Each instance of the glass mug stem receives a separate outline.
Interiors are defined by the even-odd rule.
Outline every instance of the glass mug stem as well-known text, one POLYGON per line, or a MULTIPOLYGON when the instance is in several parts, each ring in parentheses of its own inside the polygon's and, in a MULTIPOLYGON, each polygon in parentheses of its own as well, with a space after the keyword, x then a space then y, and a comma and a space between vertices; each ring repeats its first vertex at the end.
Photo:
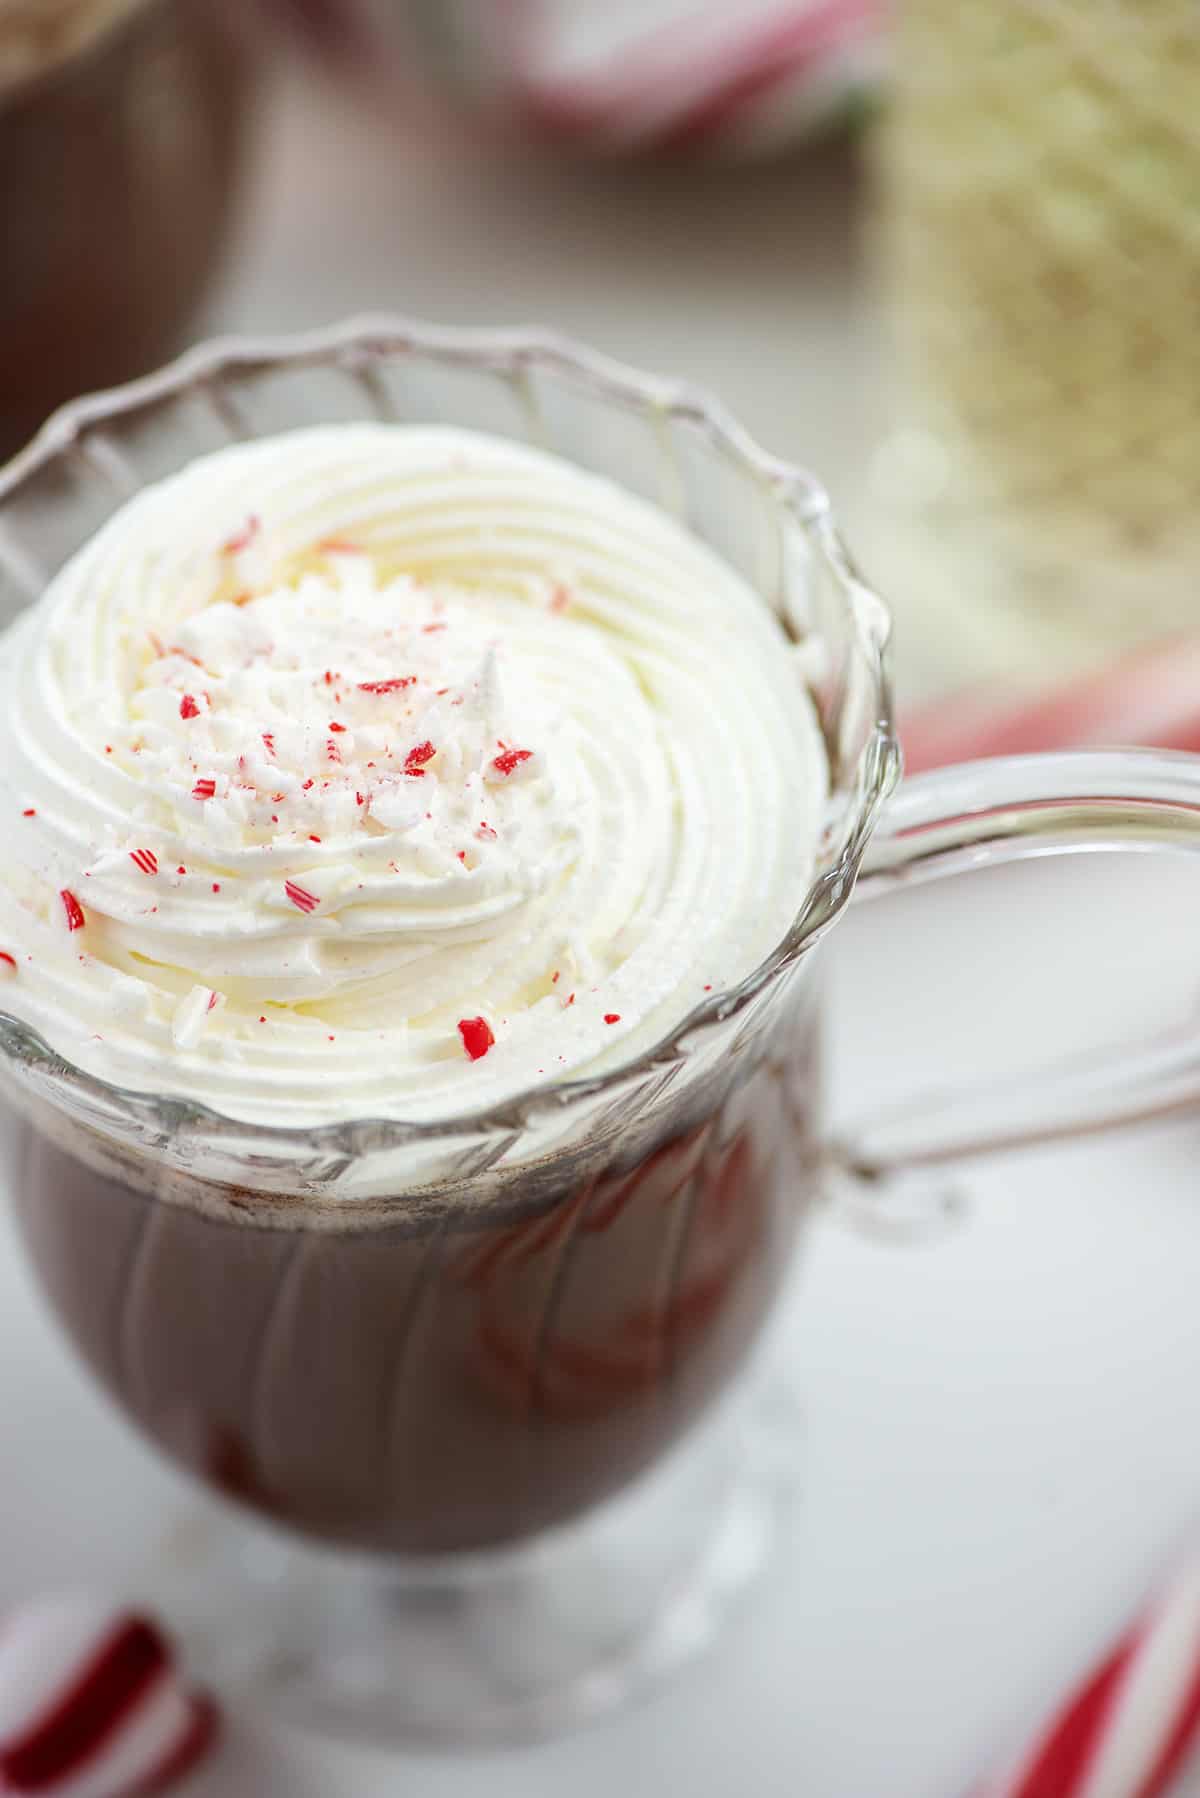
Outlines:
MULTIPOLYGON (((1145 751, 1106 751, 1003 758, 908 779, 890 803, 865 859, 854 897, 859 904, 879 900, 917 883, 1030 858, 1117 849, 1163 853, 1200 851, 1200 764, 1194 756, 1145 751)), ((830 1168, 863 1191, 926 1170, 1176 1117, 1200 1107, 1200 1039, 1191 1027, 1053 1067, 954 1088, 899 1104, 842 1133, 830 1146, 830 1168)))

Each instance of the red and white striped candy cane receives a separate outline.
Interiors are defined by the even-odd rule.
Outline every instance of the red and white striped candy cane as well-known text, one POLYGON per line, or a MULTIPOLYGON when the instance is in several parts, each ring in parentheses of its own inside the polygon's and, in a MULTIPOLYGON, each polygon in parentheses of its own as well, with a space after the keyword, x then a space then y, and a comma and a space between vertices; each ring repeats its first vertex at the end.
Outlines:
POLYGON ((687 8, 643 6, 621 49, 575 67, 549 61, 537 29, 538 14, 564 9, 509 5, 509 14, 523 24, 512 40, 520 52, 510 56, 509 88, 526 120, 539 131, 616 152, 753 147, 760 137, 773 148, 835 112, 838 98, 874 72, 871 48, 881 36, 883 0, 760 0, 753 6, 732 6, 722 0, 687 8))
POLYGON ((0 1794, 42 1794, 44 1798, 149 1798, 191 1769, 207 1749, 215 1733, 216 1713, 212 1700, 186 1691, 175 1671, 171 1647, 154 1622, 90 1597, 71 1595, 35 1600, 0 1616, 0 1794))
POLYGON ((1049 1721, 1011 1772, 976 1787, 970 1798, 1163 1798, 1192 1750, 1200 1733, 1200 1562, 1188 1565, 1147 1609, 1049 1721))
POLYGON ((1192 751, 1200 750, 1200 637, 1164 639, 1046 692, 1026 697, 987 687, 948 697, 917 709, 902 721, 901 735, 909 772, 981 757, 1078 746, 1123 744, 1192 751))

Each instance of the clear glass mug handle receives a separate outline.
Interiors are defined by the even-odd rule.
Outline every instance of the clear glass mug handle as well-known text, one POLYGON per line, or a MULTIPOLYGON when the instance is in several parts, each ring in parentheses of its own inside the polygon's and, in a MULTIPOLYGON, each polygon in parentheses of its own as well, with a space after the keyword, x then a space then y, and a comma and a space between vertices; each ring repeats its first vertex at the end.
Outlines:
MULTIPOLYGON (((1118 847, 1159 853, 1200 852, 1200 756, 1130 750, 1073 752, 1006 758, 963 765, 906 780, 888 805, 864 860, 853 902, 873 903, 915 883, 1025 858, 1118 847)), ((1128 1048, 1003 1081, 964 1085, 889 1108, 841 1132, 828 1146, 829 1169, 860 1199, 882 1200, 902 1177, 1037 1145, 1092 1135, 1200 1110, 1200 1024, 1196 1029, 1130 1044, 1128 1048)), ((866 1215, 886 1229, 888 1207, 870 1203, 866 1215)), ((900 1234, 912 1233, 898 1218, 900 1234)))

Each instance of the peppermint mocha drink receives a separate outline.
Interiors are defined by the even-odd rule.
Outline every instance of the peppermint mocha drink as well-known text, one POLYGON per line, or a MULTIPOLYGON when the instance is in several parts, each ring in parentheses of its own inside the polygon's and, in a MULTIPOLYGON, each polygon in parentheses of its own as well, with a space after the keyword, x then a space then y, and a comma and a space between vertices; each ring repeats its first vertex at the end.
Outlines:
MULTIPOLYGON (((811 1183, 812 1019, 794 995, 756 1061, 693 1069, 683 1114, 603 1107, 585 1135, 554 1133, 557 1096, 651 1054, 707 996, 743 981, 784 937, 811 884, 827 786, 825 751, 795 651, 762 598, 671 518, 607 482, 514 443, 442 428, 346 424, 224 449, 136 498, 107 524, 0 643, 0 752, 6 855, 0 874, 0 1005, 95 1080, 219 1114, 231 1132, 312 1131, 313 1156, 268 1190, 142 1155, 57 1112, 25 1127, 18 1213, 45 1283, 92 1367, 160 1444, 208 1478, 298 1529, 362 1547, 421 1553, 503 1544, 579 1512, 647 1466, 724 1384, 759 1330, 811 1183), (364 1171, 358 1145, 371 1133, 404 1149, 364 1171), (535 1150, 511 1146, 536 1113, 535 1150)), ((683 1064, 663 1060, 664 1090, 683 1064)))

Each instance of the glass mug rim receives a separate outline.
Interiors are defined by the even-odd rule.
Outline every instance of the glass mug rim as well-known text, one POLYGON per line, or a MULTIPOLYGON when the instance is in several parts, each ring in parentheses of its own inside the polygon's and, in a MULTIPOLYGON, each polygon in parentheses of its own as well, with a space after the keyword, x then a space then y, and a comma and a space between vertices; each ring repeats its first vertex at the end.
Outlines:
MULTIPOLYGON (((836 844, 824 844, 817 871, 785 935, 743 980, 709 994, 648 1049, 602 1073, 524 1089, 504 1101, 430 1122, 367 1115, 311 1127, 253 1123, 172 1093, 117 1085, 86 1071, 50 1046, 34 1028, 0 1009, 0 1060, 52 1081, 56 1107, 69 1095, 104 1133, 104 1120, 118 1120, 146 1149, 186 1131, 191 1149, 227 1148, 251 1136, 273 1158, 328 1156, 332 1165, 402 1147, 512 1136, 545 1116, 600 1097, 684 1060, 698 1036, 725 1023, 786 977, 847 904, 881 806, 900 777, 900 753, 894 727, 888 656, 892 621, 885 603, 859 576, 838 532, 827 491, 810 472, 763 449, 714 396, 690 383, 646 373, 553 332, 530 328, 439 327, 393 315, 366 315, 324 329, 291 335, 225 337, 199 345, 155 373, 67 404, 56 411, 29 444, 0 471, 0 565, 13 553, 4 535, 5 510, 30 484, 80 454, 88 432, 166 407, 200 390, 218 407, 230 406, 222 384, 271 370, 340 367, 367 372, 381 357, 424 357, 516 378, 567 378, 599 398, 665 425, 690 425, 755 484, 780 520, 798 528, 837 579, 869 680, 872 723, 857 759, 857 778, 836 844)), ((403 1207, 404 1192, 382 1204, 403 1207)))

